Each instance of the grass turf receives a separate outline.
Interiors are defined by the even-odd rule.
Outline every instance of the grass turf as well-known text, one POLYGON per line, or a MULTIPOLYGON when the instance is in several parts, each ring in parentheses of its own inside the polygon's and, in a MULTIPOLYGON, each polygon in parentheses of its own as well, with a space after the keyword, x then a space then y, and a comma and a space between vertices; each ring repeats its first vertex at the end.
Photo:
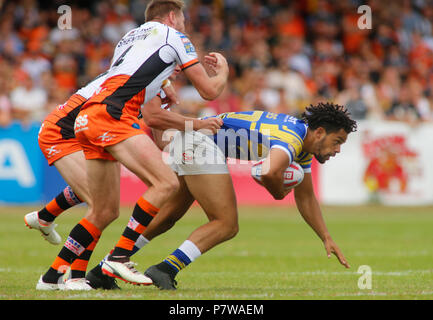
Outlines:
MULTIPOLYGON (((29 230, 24 226, 23 215, 35 208, 17 207, 0 207, 0 300, 42 299, 81 300, 97 299, 194 300, 232 300, 353 299, 433 299, 433 207, 395 207, 363 206, 359 207, 323 207, 325 219, 332 236, 343 252, 352 268, 346 269, 340 265, 335 257, 328 259, 322 243, 307 225, 294 207, 243 207, 239 208, 240 232, 235 238, 214 248, 178 274, 178 290, 174 292, 161 291, 154 287, 137 287, 119 281, 122 291, 65 292, 42 292, 34 289, 39 276, 45 272, 61 248, 44 241, 37 231, 29 230), (372 268, 372 289, 362 290, 358 288, 358 268, 363 264, 372 268)), ((194 228, 206 222, 206 218, 200 207, 194 207, 173 229, 157 238, 135 255, 132 260, 138 263, 137 269, 143 271, 149 266, 159 262, 180 245, 194 228)), ((89 265, 90 270, 116 243, 130 216, 132 208, 121 208, 121 217, 105 230, 95 250, 89 265)), ((64 239, 72 228, 85 213, 86 208, 82 206, 68 211, 57 219, 58 231, 64 239)))

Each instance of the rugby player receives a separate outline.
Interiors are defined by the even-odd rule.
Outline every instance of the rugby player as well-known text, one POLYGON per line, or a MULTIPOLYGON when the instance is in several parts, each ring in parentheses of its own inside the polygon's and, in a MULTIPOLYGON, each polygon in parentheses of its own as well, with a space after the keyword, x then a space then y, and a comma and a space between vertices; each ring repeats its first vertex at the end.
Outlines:
MULTIPOLYGON (((85 158, 80 145, 75 136, 73 128, 75 119, 81 107, 104 80, 105 73, 100 75, 84 87, 80 89, 67 100, 64 104, 60 105, 45 118, 38 135, 38 142, 41 150, 50 166, 54 165, 64 179, 68 184, 64 190, 39 211, 34 211, 25 215, 24 220, 26 225, 31 229, 39 230, 41 234, 49 243, 57 245, 61 242, 61 237, 56 231, 54 221, 60 214, 69 208, 89 200, 86 177, 85 158)), ((71 266, 71 280, 65 283, 66 289, 71 289, 79 287, 85 282, 85 273, 83 269, 88 263, 88 253, 84 252, 71 266)), ((160 94, 165 102, 164 107, 177 100, 176 93, 168 81, 160 94)), ((212 124, 203 122, 204 127, 212 128, 212 124)), ((185 116, 185 120, 190 119, 185 116)))
MULTIPOLYGON (((161 289, 175 289, 175 278, 178 272, 200 256, 218 244, 235 236, 238 231, 237 208, 233 186, 226 162, 226 157, 250 160, 265 159, 262 166, 268 168, 261 178, 261 183, 275 199, 281 200, 290 192, 283 185, 283 172, 294 161, 300 164, 304 171, 304 181, 294 189, 297 208, 305 220, 323 242, 328 258, 333 253, 342 265, 349 269, 349 264, 328 231, 318 202, 315 196, 311 175, 311 164, 314 156, 320 163, 324 163, 341 151, 341 145, 346 142, 348 135, 356 130, 356 122, 352 120, 344 107, 330 103, 321 103, 307 107, 300 120, 289 115, 258 111, 225 113, 216 117, 223 119, 224 123, 220 131, 211 137, 206 136, 199 132, 179 132, 170 144, 170 151, 175 161, 170 165, 178 175, 180 186, 174 197, 162 207, 159 213, 148 226, 129 253, 131 255, 155 237, 171 228, 186 212, 196 199, 207 215, 209 222, 192 232, 189 238, 160 263, 147 269, 145 275, 152 279, 153 283, 161 289), (190 134, 191 143, 185 143, 190 134)), ((93 287, 110 288, 113 281, 103 276, 100 269, 104 267, 105 261, 91 270, 87 277, 93 287)), ((162 133, 154 132, 158 144, 162 147, 162 133)))
MULTIPOLYGON (((160 161, 161 152, 139 126, 137 117, 143 104, 143 118, 148 126, 163 130, 171 128, 182 130, 185 126, 185 117, 161 109, 161 100, 157 95, 163 83, 173 72, 178 64, 203 98, 209 100, 215 99, 222 91, 228 78, 228 65, 224 57, 217 53, 211 53, 204 59, 214 74, 210 77, 199 61, 193 45, 183 33, 185 29, 183 11, 184 3, 180 0, 167 0, 165 1, 151 1, 146 8, 146 23, 126 34, 117 44, 111 65, 104 81, 89 100, 85 102, 75 119, 74 131, 86 158, 87 184, 89 195, 87 214, 72 230, 62 249, 49 269, 39 280, 38 285, 40 289, 58 289, 63 270, 70 265, 86 251, 88 260, 101 235, 103 229, 118 217, 119 205, 120 163, 140 178, 149 188, 138 201, 133 212, 134 229, 127 234, 123 234, 116 246, 114 254, 107 260, 112 275, 118 275, 125 281, 136 284, 152 284, 151 279, 136 271, 128 255, 117 255, 116 253, 130 248, 147 225, 158 212, 160 208, 178 188, 178 183, 175 175, 166 164, 160 161)), ((221 119, 214 119, 210 123, 215 131, 222 123, 221 119)), ((197 119, 193 119, 193 128, 199 130, 203 123, 197 119)), ((87 271, 84 265, 82 272, 87 271)))

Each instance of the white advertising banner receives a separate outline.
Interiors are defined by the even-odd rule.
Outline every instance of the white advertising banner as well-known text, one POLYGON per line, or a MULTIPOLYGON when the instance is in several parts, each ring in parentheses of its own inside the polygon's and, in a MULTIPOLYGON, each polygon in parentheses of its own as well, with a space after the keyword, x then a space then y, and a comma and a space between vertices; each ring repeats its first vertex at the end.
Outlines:
POLYGON ((404 123, 377 121, 363 121, 358 123, 358 131, 349 135, 347 142, 342 146, 341 153, 320 167, 320 191, 322 203, 327 204, 356 204, 379 203, 387 205, 424 205, 433 204, 433 124, 424 123, 413 126, 404 123))

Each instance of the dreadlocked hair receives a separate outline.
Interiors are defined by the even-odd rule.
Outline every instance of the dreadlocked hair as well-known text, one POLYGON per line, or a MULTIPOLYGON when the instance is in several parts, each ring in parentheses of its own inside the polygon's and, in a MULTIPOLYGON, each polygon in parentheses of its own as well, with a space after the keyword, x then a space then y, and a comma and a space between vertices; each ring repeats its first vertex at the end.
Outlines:
POLYGON ((357 125, 356 121, 350 118, 350 114, 345 107, 337 104, 329 103, 321 103, 321 102, 316 105, 311 105, 307 107, 301 116, 303 120, 307 123, 310 129, 314 130, 320 127, 324 128, 328 134, 330 133, 338 131, 342 128, 348 134, 357 130, 357 125))

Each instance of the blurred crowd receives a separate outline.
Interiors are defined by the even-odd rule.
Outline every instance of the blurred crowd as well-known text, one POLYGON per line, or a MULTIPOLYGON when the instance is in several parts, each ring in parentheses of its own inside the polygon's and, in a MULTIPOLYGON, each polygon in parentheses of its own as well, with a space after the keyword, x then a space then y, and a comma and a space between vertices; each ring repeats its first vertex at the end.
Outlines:
MULTIPOLYGON (((331 101, 347 106, 355 119, 386 119, 416 123, 433 120, 433 2, 428 0, 365 1, 347 0, 268 0, 185 0, 187 32, 200 56, 213 51, 221 52, 228 60, 231 69, 229 85, 217 100, 209 102, 203 100, 183 76, 177 77, 176 86, 182 103, 174 110, 192 116, 205 116, 229 111, 264 110, 299 115, 307 105, 322 101, 331 101), (360 29, 358 23, 363 12, 358 13, 358 6, 366 4, 371 8, 372 18, 371 29, 360 29)), ((71 29, 61 30, 57 23, 63 12, 57 13, 64 1, 0 0, 0 126, 4 126, 14 119, 22 121, 40 121, 56 106, 65 102, 72 93, 109 67, 114 46, 127 31, 143 23, 147 0, 67 1, 72 10, 71 29)))

